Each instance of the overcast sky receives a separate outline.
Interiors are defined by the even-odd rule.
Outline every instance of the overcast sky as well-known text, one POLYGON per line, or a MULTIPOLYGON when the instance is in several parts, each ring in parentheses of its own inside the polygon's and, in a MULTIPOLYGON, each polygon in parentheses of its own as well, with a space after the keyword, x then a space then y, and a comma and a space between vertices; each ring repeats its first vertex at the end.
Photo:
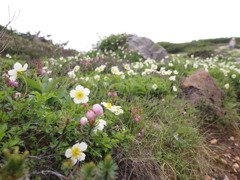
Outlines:
POLYGON ((68 48, 72 48, 81 51, 86 51, 92 49, 92 44, 96 44, 100 37, 107 36, 111 34, 128 33, 150 38, 155 42, 165 41, 178 43, 201 39, 227 37, 240 37, 240 0, 66 0, 1 0, 0 7, 0 24, 3 25, 7 23, 9 14, 8 7, 10 8, 10 15, 12 16, 20 11, 18 18, 11 23, 11 27, 19 32, 28 32, 34 33, 41 31, 40 36, 52 35, 51 39, 56 43, 63 43, 69 40, 68 48))

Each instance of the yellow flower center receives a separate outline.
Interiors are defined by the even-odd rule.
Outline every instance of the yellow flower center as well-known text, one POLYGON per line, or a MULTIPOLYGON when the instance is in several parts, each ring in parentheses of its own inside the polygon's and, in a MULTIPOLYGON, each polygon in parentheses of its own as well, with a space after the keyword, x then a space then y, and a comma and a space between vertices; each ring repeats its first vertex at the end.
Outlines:
POLYGON ((73 157, 77 159, 79 155, 80 156, 81 155, 81 151, 80 148, 74 148, 72 151, 72 156, 75 156, 73 157))
POLYGON ((84 96, 84 92, 80 91, 76 92, 75 98, 76 97, 78 99, 82 99, 84 96))
POLYGON ((112 107, 111 103, 106 103, 106 107, 110 109, 112 108, 112 107))

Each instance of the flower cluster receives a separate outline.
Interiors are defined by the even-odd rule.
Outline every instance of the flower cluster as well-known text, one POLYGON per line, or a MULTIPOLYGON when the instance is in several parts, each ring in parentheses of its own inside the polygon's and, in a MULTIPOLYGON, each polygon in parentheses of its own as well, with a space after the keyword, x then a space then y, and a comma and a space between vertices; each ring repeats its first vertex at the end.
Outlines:
POLYGON ((97 119, 97 116, 103 116, 104 114, 104 112, 102 106, 99 104, 94 104, 92 108, 93 109, 88 109, 88 110, 86 114, 87 117, 82 117, 80 121, 80 123, 83 127, 84 126, 89 122, 89 123, 93 128, 94 126, 93 132, 96 133, 97 133, 98 130, 102 131, 107 124, 105 120, 101 119, 97 119))
POLYGON ((106 68, 106 65, 102 65, 98 67, 94 70, 97 72, 101 72, 105 70, 104 69, 106 68))

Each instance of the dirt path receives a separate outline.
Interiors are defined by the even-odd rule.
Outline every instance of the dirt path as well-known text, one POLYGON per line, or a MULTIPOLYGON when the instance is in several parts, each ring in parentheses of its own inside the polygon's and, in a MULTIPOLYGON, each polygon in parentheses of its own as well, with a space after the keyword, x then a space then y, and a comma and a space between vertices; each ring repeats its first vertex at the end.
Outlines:
POLYGON ((240 138, 234 132, 229 129, 229 130, 225 132, 221 132, 215 128, 210 128, 208 133, 213 134, 206 140, 208 141, 210 145, 209 146, 212 151, 212 155, 214 159, 213 163, 211 164, 215 167, 210 170, 209 175, 206 179, 207 180, 240 180, 240 138))

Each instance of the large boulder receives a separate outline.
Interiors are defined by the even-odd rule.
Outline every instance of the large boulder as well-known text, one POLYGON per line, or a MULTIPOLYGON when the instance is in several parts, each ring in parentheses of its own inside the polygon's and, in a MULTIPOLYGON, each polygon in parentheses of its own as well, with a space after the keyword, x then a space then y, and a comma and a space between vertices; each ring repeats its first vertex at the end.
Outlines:
POLYGON ((131 50, 136 51, 142 56, 147 59, 148 58, 153 59, 157 61, 160 61, 165 58, 168 54, 166 50, 161 46, 158 44, 156 44, 151 40, 145 37, 141 37, 134 35, 127 38, 126 42, 128 45, 128 50, 131 50))
POLYGON ((204 103, 211 106, 215 112, 216 115, 222 117, 224 113, 222 106, 223 106, 223 102, 225 98, 225 96, 223 92, 219 87, 215 81, 211 76, 209 73, 202 69, 200 69, 196 71, 191 75, 184 80, 180 86, 188 100, 193 104, 204 103))

